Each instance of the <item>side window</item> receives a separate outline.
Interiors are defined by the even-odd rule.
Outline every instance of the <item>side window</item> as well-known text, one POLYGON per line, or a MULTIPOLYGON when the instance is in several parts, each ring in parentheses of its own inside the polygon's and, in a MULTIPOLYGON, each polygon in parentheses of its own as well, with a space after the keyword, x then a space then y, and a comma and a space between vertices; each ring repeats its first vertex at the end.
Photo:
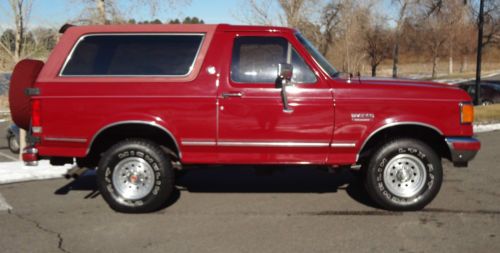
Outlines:
POLYGON ((283 63, 292 63, 294 70, 292 81, 294 83, 316 83, 316 77, 301 57, 285 38, 278 37, 237 37, 234 43, 231 68, 231 77, 233 81, 241 83, 275 83, 278 73, 278 64, 283 63))
POLYGON ((67 61, 67 63, 61 72, 62 76, 79 76, 83 75, 98 76, 145 76, 150 75, 181 76, 189 74, 192 68, 204 35, 124 35, 116 34, 114 35, 91 35, 82 38, 67 61))

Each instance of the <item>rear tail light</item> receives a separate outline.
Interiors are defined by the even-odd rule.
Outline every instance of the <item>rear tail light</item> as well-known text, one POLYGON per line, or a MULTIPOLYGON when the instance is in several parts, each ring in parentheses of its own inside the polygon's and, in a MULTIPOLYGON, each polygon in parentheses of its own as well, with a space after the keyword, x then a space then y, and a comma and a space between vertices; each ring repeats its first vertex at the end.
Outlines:
POLYGON ((472 104, 468 103, 462 103, 461 105, 460 103, 461 119, 461 123, 464 124, 469 124, 473 122, 474 118, 474 108, 472 104))
POLYGON ((42 132, 41 121, 41 105, 40 100, 36 99, 32 99, 31 103, 32 109, 32 116, 31 121, 32 131, 34 134, 38 134, 42 132))

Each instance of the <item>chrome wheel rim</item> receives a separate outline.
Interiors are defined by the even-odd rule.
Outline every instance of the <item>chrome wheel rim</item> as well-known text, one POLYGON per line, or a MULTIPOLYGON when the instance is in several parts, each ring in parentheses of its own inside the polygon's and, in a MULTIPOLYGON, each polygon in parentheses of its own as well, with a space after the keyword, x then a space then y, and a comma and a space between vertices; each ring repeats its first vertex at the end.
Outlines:
POLYGON ((427 174, 425 166, 419 158, 413 155, 405 154, 399 154, 390 160, 387 164, 384 170, 384 182, 387 189, 395 196, 405 198, 413 197, 421 191, 425 185, 427 174))
POLYGON ((148 195, 152 190, 154 186, 154 172, 152 168, 144 159, 136 157, 127 158, 119 162, 115 167, 112 177, 112 183, 119 195, 125 199, 132 200, 136 200, 141 199, 148 195))
POLYGON ((16 136, 13 136, 9 137, 9 140, 10 146, 12 150, 17 150, 15 151, 19 150, 19 144, 16 138, 14 137, 16 136))

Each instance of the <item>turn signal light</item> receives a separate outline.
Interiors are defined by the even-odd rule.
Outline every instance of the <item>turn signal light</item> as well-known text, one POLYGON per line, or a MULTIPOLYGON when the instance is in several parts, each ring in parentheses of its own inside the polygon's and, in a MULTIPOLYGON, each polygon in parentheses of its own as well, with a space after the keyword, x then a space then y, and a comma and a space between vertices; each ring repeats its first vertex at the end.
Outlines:
POLYGON ((461 123, 464 124, 469 124, 473 122, 474 118, 474 108, 472 104, 466 103, 468 104, 462 104, 460 105, 461 109, 461 123))

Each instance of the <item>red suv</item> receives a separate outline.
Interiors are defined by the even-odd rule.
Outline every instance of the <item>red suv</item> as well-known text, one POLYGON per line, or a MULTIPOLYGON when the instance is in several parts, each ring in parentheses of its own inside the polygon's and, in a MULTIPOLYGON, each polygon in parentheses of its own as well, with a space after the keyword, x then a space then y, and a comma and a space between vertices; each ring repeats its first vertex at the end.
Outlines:
POLYGON ((457 166, 466 166, 480 148, 480 143, 472 137, 473 109, 469 95, 462 90, 430 82, 357 78, 341 74, 297 31, 289 28, 221 25, 111 25, 71 27, 66 30, 46 63, 26 59, 18 64, 13 72, 10 94, 12 116, 17 125, 29 131, 31 144, 23 152, 24 160, 50 159, 54 165, 76 162, 80 167, 97 168, 99 191, 113 209, 125 212, 144 212, 157 210, 170 196, 174 187, 175 170, 189 164, 250 164, 254 165, 307 164, 360 168, 369 194, 381 207, 392 210, 417 210, 426 206, 438 194, 442 181, 441 158, 449 159, 457 166))

